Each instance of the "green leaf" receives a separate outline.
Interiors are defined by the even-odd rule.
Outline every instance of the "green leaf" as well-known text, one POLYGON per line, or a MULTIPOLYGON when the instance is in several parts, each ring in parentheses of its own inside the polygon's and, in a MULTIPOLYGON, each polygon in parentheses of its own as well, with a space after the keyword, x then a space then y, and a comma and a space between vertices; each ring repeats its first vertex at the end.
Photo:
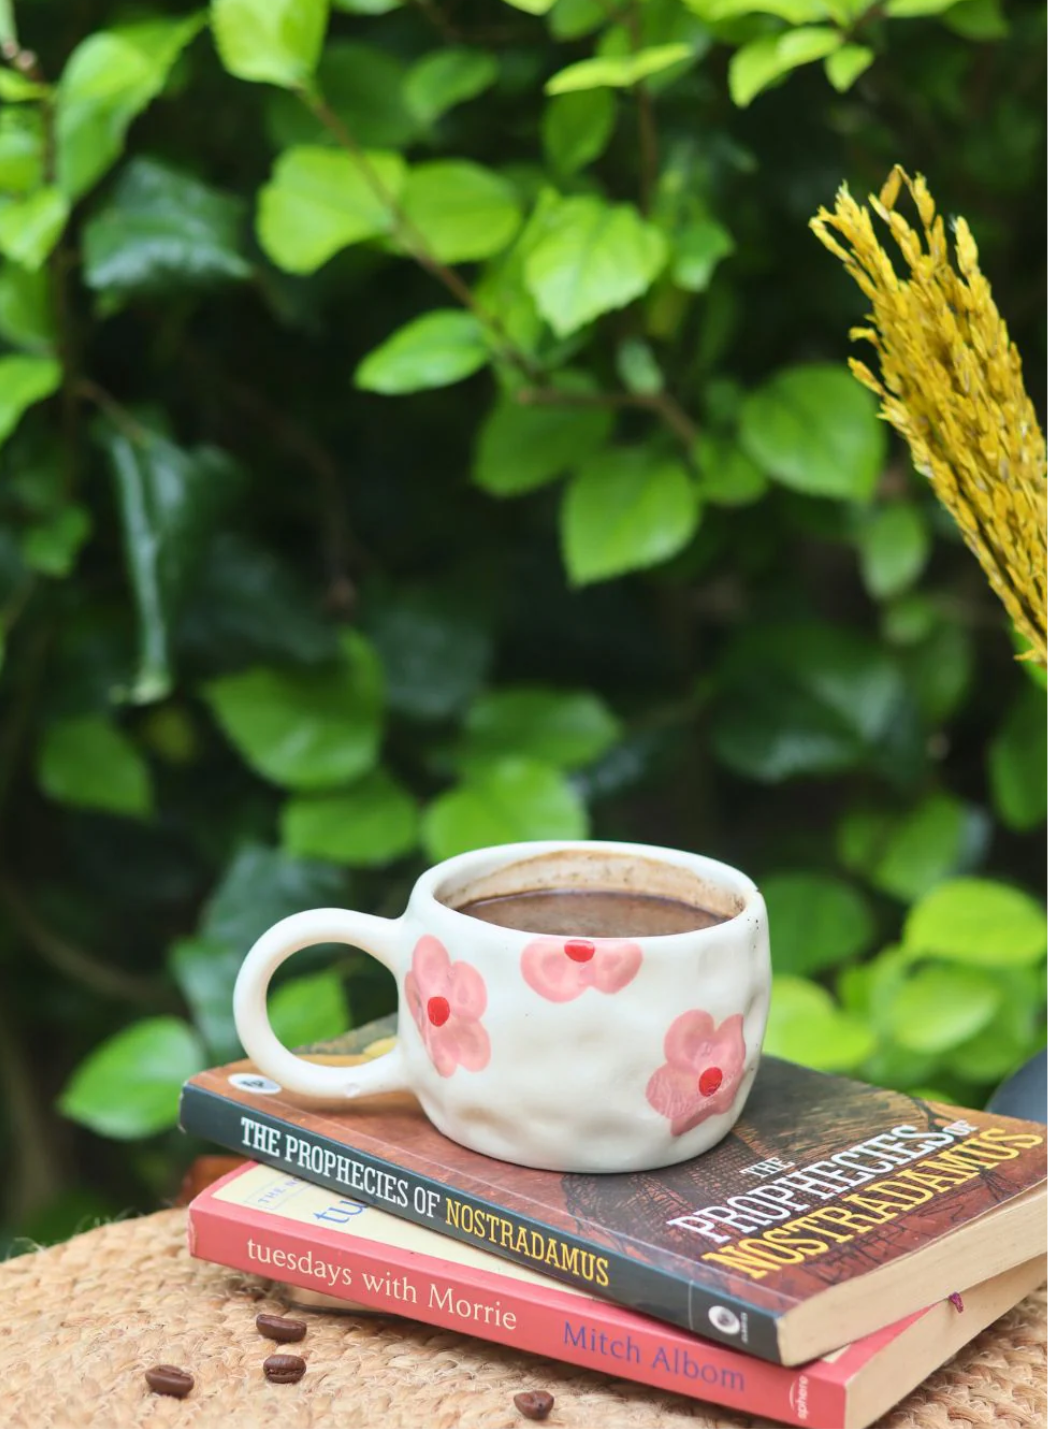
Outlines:
POLYGON ((857 1019, 839 1009, 825 989, 798 977, 778 974, 774 979, 768 1021, 763 1046, 766 1053, 823 1071, 839 1073, 855 1071, 875 1049, 875 1035, 857 1019))
POLYGON ((192 1013, 194 1022, 212 1057, 220 1061, 233 1060, 243 1055, 233 1020, 233 989, 246 952, 244 948, 227 946, 217 939, 197 936, 177 940, 168 951, 167 966, 192 1013))
POLYGON ((943 722, 959 708, 972 678, 974 666, 974 655, 971 636, 966 628, 953 619, 940 619, 927 638, 901 651, 900 660, 909 686, 928 725, 933 727, 943 722))
MULTIPOLYGON (((479 429, 473 480, 490 494, 502 497, 521 495, 544 485, 600 450, 611 433, 615 416, 610 408, 548 404, 522 404, 511 394, 502 395, 479 429)), ((592 395, 595 386, 587 374, 561 373, 554 385, 569 394, 592 395)))
POLYGON ((841 31, 823 26, 811 26, 789 30, 783 33, 762 36, 745 45, 734 54, 729 64, 729 88, 732 100, 739 107, 747 107, 757 95, 802 65, 826 58, 843 44, 841 31))
MULTIPOLYGON (((408 106, 403 91, 409 71, 407 65, 390 49, 355 41, 336 40, 326 43, 318 68, 315 88, 323 97, 328 107, 364 150, 403 151, 427 128, 408 106)), ((266 119, 272 145, 279 149, 300 146, 340 147, 337 137, 302 101, 299 95, 283 90, 273 90, 266 96, 266 119)))
POLYGON ((240 200, 210 187, 154 158, 135 158, 125 167, 107 203, 95 213, 83 230, 84 278, 93 289, 122 292, 165 289, 247 278, 252 271, 242 252, 240 237, 243 212, 240 200))
POLYGON ((705 22, 714 24, 751 15, 769 15, 785 20, 790 26, 801 26, 830 18, 830 9, 825 0, 685 0, 686 5, 705 22))
POLYGON ((405 0, 331 0, 332 9, 350 14, 372 16, 383 15, 401 7, 405 0))
POLYGON ((919 898, 963 866, 971 840, 973 814, 964 803, 948 793, 936 791, 901 816, 860 809, 847 814, 836 834, 841 863, 880 891, 909 904, 919 898))
POLYGON ((846 44, 829 56, 825 62, 825 71, 830 82, 838 92, 843 93, 850 89, 857 79, 869 68, 875 57, 874 51, 866 46, 846 44))
POLYGON ((13 201, 0 208, 0 254, 33 271, 39 270, 61 237, 69 214, 69 202, 57 187, 49 186, 40 189, 27 197, 13 201))
POLYGON ((363 359, 356 371, 354 381, 359 388, 387 395, 397 395, 454 384, 473 374, 488 362, 490 356, 479 320, 469 312, 448 309, 429 312, 405 325, 363 359))
POLYGON ((970 1038, 951 1049, 947 1064, 950 1071, 967 1081, 996 1084, 1019 1067, 1034 1050, 1036 1044, 1031 1014, 1036 1006, 1036 995, 1021 1005, 1007 988, 997 1013, 990 1022, 970 1038))
POLYGON ((83 40, 70 56, 59 82, 55 111, 57 185, 70 200, 81 196, 106 172, 121 152, 131 121, 162 92, 175 61, 207 21, 205 14, 200 13, 171 19, 152 19, 94 33, 83 40))
POLYGON ((971 41, 990 41, 1005 38, 1010 32, 1009 22, 1002 11, 1000 0, 959 0, 942 15, 942 23, 949 30, 971 41))
POLYGON ((608 12, 601 0, 555 0, 548 21, 550 32, 556 40, 574 40, 597 29, 607 22, 608 12))
POLYGON ((552 838, 575 839, 587 837, 588 821, 583 804, 560 772, 536 761, 514 758, 486 767, 482 774, 474 775, 434 800, 423 814, 422 837, 427 853, 435 862, 474 848, 519 841, 552 838))
POLYGON ((381 733, 382 688, 379 664, 369 644, 359 635, 351 632, 343 641, 344 659, 335 667, 306 670, 257 668, 217 679, 205 687, 205 696, 219 725, 247 763, 263 777, 286 788, 305 791, 327 789, 357 778, 375 765, 381 733))
POLYGON ((52 358, 31 356, 0 356, 0 446, 8 438, 27 409, 55 393, 61 384, 62 372, 60 364, 52 358))
POLYGON ((663 374, 651 345, 642 338, 630 337, 619 343, 615 355, 616 369, 625 387, 629 392, 640 395, 654 395, 664 390, 665 382, 663 374))
POLYGON ((410 109, 424 124, 430 124, 454 107, 483 93, 497 80, 500 65, 496 56, 486 51, 450 46, 432 51, 416 62, 407 75, 403 88, 403 98, 410 109))
POLYGON ((294 1048, 332 1039, 346 1032, 351 1023, 351 1014, 341 979, 334 971, 324 971, 296 978, 277 987, 270 995, 268 1002, 269 1020, 275 1034, 285 1045, 294 1048))
MULTIPOLYGON (((0 100, 9 103, 19 103, 32 102, 50 97, 51 91, 48 85, 39 83, 16 71, 0 67, 0 100)), ((0 11, 5 3, 9 3, 9 0, 0 0, 0 11)))
POLYGON ((279 156, 269 182, 260 190, 257 223, 258 239, 263 249, 277 266, 296 274, 312 273, 345 246, 390 233, 393 220, 384 196, 396 200, 400 195, 406 171, 404 161, 396 154, 366 153, 366 169, 353 155, 316 147, 291 148, 279 156), (384 197, 379 197, 373 182, 379 187, 384 197))
POLYGON ((644 447, 612 449, 583 463, 567 487, 561 511, 561 535, 565 562, 572 584, 583 585, 659 564, 685 548, 699 525, 700 509, 697 491, 684 466, 676 460, 661 457, 644 447))
POLYGON ((0 194, 23 195, 36 190, 43 181, 45 166, 45 136, 42 116, 38 109, 0 108, 0 194))
POLYGON ((886 1014, 894 1039, 904 1048, 918 1053, 937 1054, 956 1047, 985 1027, 997 1013, 1002 994, 993 977, 980 968, 928 965, 918 969, 901 983, 890 1002, 886 1014))
POLYGON ((962 878, 939 885, 911 910, 904 929, 905 945, 925 953, 992 969, 1039 963, 1048 947, 1044 907, 1038 901, 1019 889, 984 879, 962 878))
POLYGON ((885 463, 887 444, 884 425, 878 420, 876 399, 840 366, 815 364, 782 370, 744 401, 740 419, 740 441, 752 459, 785 487, 810 495, 856 500, 869 499, 885 463))
POLYGON ((684 224, 674 237, 671 264, 672 279, 676 286, 690 292, 704 292, 708 287, 714 271, 720 261, 735 252, 735 242, 730 232, 715 220, 706 216, 697 216, 684 224))
POLYGON ((639 50, 620 56, 606 55, 583 60, 568 66, 551 77, 545 85, 545 92, 550 95, 558 95, 597 88, 616 87, 631 87, 649 77, 695 58, 691 44, 673 43, 639 50))
POLYGON ((91 516, 86 508, 76 504, 70 504, 27 529, 21 543, 21 553, 27 567, 49 577, 64 578, 72 572, 79 552, 90 536, 92 529, 91 516))
POLYGON ((480 697, 470 709, 465 721, 462 757, 468 766, 517 755, 569 770, 591 763, 611 749, 622 736, 621 724, 599 697, 587 691, 569 692, 537 687, 518 687, 495 690, 480 697))
POLYGON ((720 761, 746 777, 773 784, 802 775, 829 775, 860 765, 893 738, 906 703, 906 689, 897 667, 880 648, 845 630, 826 625, 803 624, 764 625, 737 638, 726 660, 712 730, 712 745, 720 761))
POLYGON ((328 0, 211 0, 211 25, 219 57, 228 72, 244 81, 265 82, 292 89, 306 85, 317 66, 328 21, 328 0))
POLYGON ((758 501, 768 489, 769 482, 763 471, 742 449, 734 439, 704 430, 700 434, 695 450, 695 460, 700 473, 699 488, 701 499, 706 503, 727 507, 746 506, 758 501))
POLYGON ((860 528, 859 535, 860 564, 864 583, 871 596, 883 600, 899 594, 913 584, 923 569, 930 554, 931 542, 927 527, 920 511, 912 505, 893 503, 876 508, 860 528))
POLYGON ((884 8, 886 14, 893 18, 912 18, 940 14, 955 5, 958 0, 886 0, 884 8))
POLYGON ((130 1141, 166 1130, 176 1125, 182 1083, 206 1065, 205 1051, 196 1033, 180 1018, 156 1017, 134 1022, 100 1044, 78 1065, 57 1102, 63 1115, 103 1136, 130 1141))
POLYGON ((435 721, 449 718, 465 707, 478 691, 487 674, 494 653, 488 614, 478 603, 440 586, 408 587, 399 581, 393 590, 365 601, 361 622, 380 655, 385 675, 389 708, 418 720, 435 721))
POLYGON ((294 859, 276 850, 256 845, 247 845, 239 849, 207 904, 201 926, 201 936, 236 953, 237 963, 227 989, 230 1000, 236 972, 253 943, 272 925, 293 913, 314 907, 344 906, 347 898, 346 876, 330 864, 294 859))
POLYGON ((505 248, 516 234, 521 222, 520 204, 512 185, 494 173, 468 161, 453 160, 435 162, 414 167, 406 180, 401 197, 401 207, 409 222, 422 236, 428 249, 442 262, 453 263, 489 258, 505 248))
POLYGON ((27 269, 14 262, 6 262, 0 268, 0 335, 13 345, 35 351, 45 351, 52 347, 55 339, 55 331, 51 305, 50 277, 45 271, 27 269))
POLYGON ((242 668, 251 664, 284 662, 315 664, 335 658, 338 649, 335 628, 317 604, 314 590, 275 548, 261 546, 240 534, 227 529, 207 542, 190 588, 184 598, 178 622, 179 645, 200 669, 242 668))
POLYGON ((559 337, 567 336, 604 312, 623 307, 646 291, 665 264, 667 253, 664 237, 629 204, 610 205, 591 195, 562 199, 547 216, 542 232, 525 261, 525 283, 544 317, 559 337))
POLYGON ((514 8, 536 16, 547 14, 556 0, 504 0, 514 8))
POLYGON ((1007 827, 1021 832, 1038 828, 1044 822, 1048 808, 1048 752, 1046 748, 1046 710, 1044 693, 1032 685, 1027 685, 1021 691, 989 747, 988 756, 989 781, 995 810, 1007 827))
POLYGON ((772 930, 773 962, 777 972, 810 975, 853 960, 869 948, 875 932, 873 919, 866 901, 858 891, 834 876, 816 873, 786 873, 764 879, 761 886, 768 910, 769 926, 772 930))
POLYGON ((107 425, 101 428, 101 440, 112 470, 117 493, 126 557, 138 614, 140 654, 138 670, 130 698, 143 704, 162 698, 171 690, 171 627, 189 590, 207 537, 239 484, 239 473, 225 454, 211 447, 188 451, 143 427, 133 433, 107 425))
POLYGON ((614 129, 615 119, 615 101, 608 89, 594 89, 552 97, 544 107, 541 124, 543 149, 553 169, 560 175, 569 176, 579 172, 603 153, 614 129))
POLYGON ((135 745, 123 731, 101 716, 89 715, 56 721, 45 728, 38 755, 37 776, 40 786, 49 797, 63 804, 131 817, 146 817, 153 811, 153 796, 148 766, 135 745))
POLYGON ((418 812, 411 794, 383 769, 375 769, 347 790, 293 798, 285 804, 281 817, 282 844, 293 855, 320 858, 351 867, 371 867, 384 865, 414 849, 418 835, 418 812))

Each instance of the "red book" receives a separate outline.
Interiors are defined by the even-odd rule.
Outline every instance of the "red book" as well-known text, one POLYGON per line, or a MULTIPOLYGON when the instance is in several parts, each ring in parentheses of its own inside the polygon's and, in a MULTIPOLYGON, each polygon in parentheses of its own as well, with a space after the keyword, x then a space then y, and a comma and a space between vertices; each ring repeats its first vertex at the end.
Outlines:
POLYGON ((939 1302, 822 1359, 794 1368, 774 1365, 636 1313, 470 1246, 268 1167, 248 1162, 197 1196, 189 1208, 189 1247, 193 1256, 289 1285, 345 1304, 395 1314, 728 1407, 812 1429, 863 1429, 984 1327, 1044 1280, 1044 1262, 1031 1260, 965 1292, 962 1311, 948 1301, 939 1302))

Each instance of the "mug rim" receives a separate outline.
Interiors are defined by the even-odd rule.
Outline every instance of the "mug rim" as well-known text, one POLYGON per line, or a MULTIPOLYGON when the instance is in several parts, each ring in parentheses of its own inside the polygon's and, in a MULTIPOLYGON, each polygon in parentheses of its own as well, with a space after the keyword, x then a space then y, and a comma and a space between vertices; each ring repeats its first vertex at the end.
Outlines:
MULTIPOLYGON (((763 906, 763 897, 755 880, 733 866, 705 855, 663 846, 613 840, 554 839, 529 841, 487 846, 455 855, 432 866, 417 879, 409 900, 409 909, 418 897, 439 910, 440 914, 467 925, 475 925, 477 920, 441 900, 437 893, 448 879, 466 872, 474 862, 481 864, 476 873, 490 873, 515 862, 561 851, 594 851, 684 866, 713 885, 720 886, 741 899, 741 905, 735 913, 708 927, 667 934, 645 934, 642 941, 666 944, 678 940, 712 937, 734 927, 748 917, 759 919, 763 906)), ((499 929, 526 937, 540 936, 526 930, 499 929)))

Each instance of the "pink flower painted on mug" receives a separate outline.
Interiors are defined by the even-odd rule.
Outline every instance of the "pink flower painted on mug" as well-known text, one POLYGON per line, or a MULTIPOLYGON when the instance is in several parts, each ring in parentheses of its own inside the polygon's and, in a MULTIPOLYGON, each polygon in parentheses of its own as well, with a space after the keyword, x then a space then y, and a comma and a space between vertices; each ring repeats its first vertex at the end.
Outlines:
POLYGON ((636 943, 609 939, 559 939, 544 937, 531 942, 522 953, 521 968, 524 979, 540 995, 554 1003, 574 1000, 591 986, 608 995, 618 992, 632 981, 641 965, 642 951, 636 943))
POLYGON ((480 1020, 486 1009, 487 997, 483 978, 475 968, 463 961, 452 962, 444 945, 435 937, 426 934, 416 944, 410 969, 405 980, 406 1001, 433 1064, 441 1076, 450 1077, 459 1065, 473 1072, 482 1070, 490 1061, 490 1039, 480 1020))
POLYGON ((656 1111, 670 1119, 672 1135, 679 1136, 693 1129, 709 1117, 726 1112, 732 1106, 744 1074, 746 1053, 742 1014, 731 1015, 717 1027, 707 1011, 690 1010, 677 1017, 671 1025, 664 1041, 665 1064, 652 1075, 646 1090, 647 1100, 656 1111))

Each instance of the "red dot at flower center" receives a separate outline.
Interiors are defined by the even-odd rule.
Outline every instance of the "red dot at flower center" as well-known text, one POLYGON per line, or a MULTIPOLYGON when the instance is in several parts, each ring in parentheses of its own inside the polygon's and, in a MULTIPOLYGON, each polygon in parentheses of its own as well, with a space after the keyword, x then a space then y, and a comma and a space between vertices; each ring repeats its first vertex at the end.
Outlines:
POLYGON ((427 1005, 427 1014, 430 1021, 434 1026, 439 1027, 443 1025, 448 1021, 451 1011, 448 1000, 440 995, 429 998, 427 1005))
POLYGON ((723 1081, 723 1071, 717 1067, 711 1067, 704 1070, 699 1078, 699 1092, 706 1097, 712 1096, 720 1087, 723 1081))
POLYGON ((579 939, 567 941, 564 946, 565 953, 573 961, 583 963, 591 960, 595 952, 595 945, 587 940, 579 939))

